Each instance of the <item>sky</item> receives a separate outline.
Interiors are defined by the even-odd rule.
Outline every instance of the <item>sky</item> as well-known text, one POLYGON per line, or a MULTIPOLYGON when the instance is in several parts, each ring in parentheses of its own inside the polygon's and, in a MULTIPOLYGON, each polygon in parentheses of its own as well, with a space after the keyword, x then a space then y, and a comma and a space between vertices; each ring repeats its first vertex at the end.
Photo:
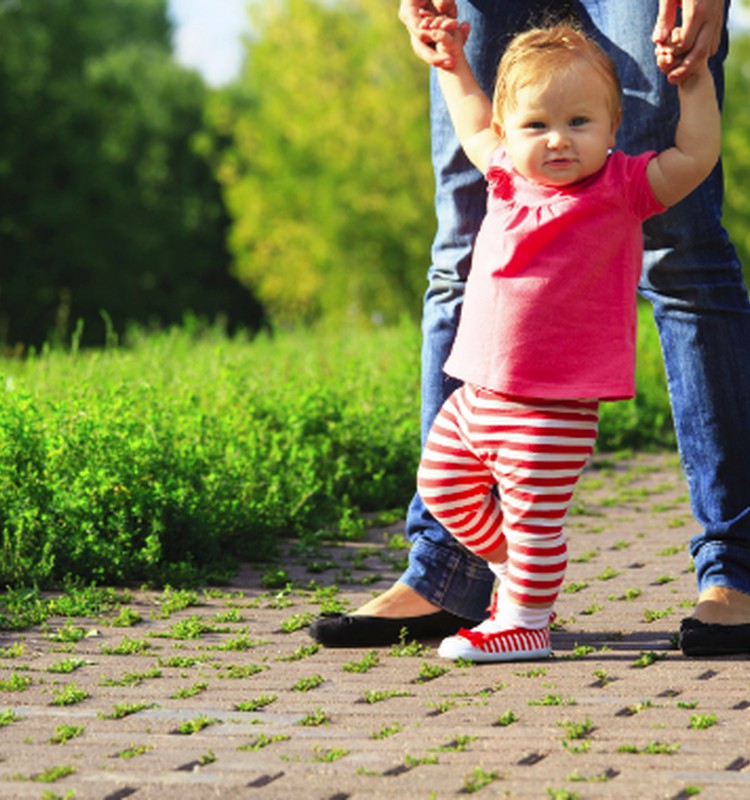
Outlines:
POLYGON ((168 14, 175 27, 174 47, 177 60, 184 65, 197 69, 211 86, 220 86, 237 77, 241 66, 243 53, 241 41, 243 35, 249 31, 247 11, 248 0, 168 0, 168 14))
MULTIPOLYGON (((243 53, 241 39, 249 30, 247 11, 248 0, 168 0, 168 13, 175 27, 174 47, 177 59, 180 63, 198 70, 210 85, 219 86, 231 81, 239 74, 243 53)), ((731 7, 730 24, 746 30, 750 29, 750 10, 735 0, 731 7)))

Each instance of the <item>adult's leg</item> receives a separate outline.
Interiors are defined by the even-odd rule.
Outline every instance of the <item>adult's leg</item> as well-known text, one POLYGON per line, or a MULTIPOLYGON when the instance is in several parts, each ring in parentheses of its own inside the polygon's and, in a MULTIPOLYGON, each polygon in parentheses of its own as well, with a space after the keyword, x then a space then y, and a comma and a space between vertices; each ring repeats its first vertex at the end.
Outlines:
MULTIPOLYGON (((432 154, 436 185, 435 202, 437 221, 423 309, 421 428, 423 445, 435 416, 457 384, 446 377, 442 370, 452 345, 460 315, 465 282, 469 272, 473 243, 486 209, 486 188, 482 176, 468 161, 456 137, 434 73, 430 82, 432 154)), ((374 640, 382 641, 385 629, 377 620, 410 619, 413 631, 422 629, 415 619, 443 613, 438 622, 445 625, 445 634, 465 623, 485 617, 494 579, 484 562, 464 548, 432 517, 416 493, 408 509, 406 528, 411 544, 407 569, 395 585, 343 619, 319 620, 310 630, 312 636, 327 645, 335 642, 341 646, 354 638, 362 647, 374 640), (356 629, 359 633, 352 638, 347 631, 356 629)), ((482 87, 490 94, 500 56, 510 38, 533 22, 543 22, 550 8, 560 11, 560 0, 458 0, 458 19, 470 22, 471 32, 464 51, 482 87)), ((430 632, 437 626, 426 623, 423 630, 430 632)))
MULTIPOLYGON (((458 384, 443 373, 443 366, 451 349, 459 319, 474 240, 486 208, 486 188, 483 178, 467 159, 455 134, 434 73, 431 77, 431 110, 432 156, 435 173, 437 229, 434 241, 423 310, 422 387, 421 425, 423 446, 436 415, 458 384)), ((427 510, 417 492, 407 513, 407 533, 412 543, 408 567, 399 582, 433 605, 477 621, 485 616, 494 579, 484 563, 459 544, 427 510)), ((491 96, 498 61, 511 37, 531 24, 543 22, 549 12, 549 2, 498 2, 494 0, 458 0, 459 19, 470 23, 471 31, 466 46, 467 57, 481 86, 491 96)))
MULTIPOLYGON (((691 541, 691 553, 695 562, 700 602, 694 616, 704 621, 732 625, 750 622, 750 459, 750 306, 739 260, 720 222, 723 187, 721 164, 704 183, 683 202, 645 224, 645 253, 641 292, 652 302, 664 356, 671 402, 682 463, 689 488, 693 511, 704 530, 691 541)), ((582 1, 583 13, 616 61, 624 84, 625 106, 618 146, 632 153, 672 145, 678 106, 675 88, 668 85, 655 66, 649 35, 658 9, 656 0, 637 4, 582 1)), ((723 93, 723 61, 727 51, 726 30, 719 54, 710 61, 720 99, 723 93)), ((737 639, 745 650, 750 651, 750 631, 737 630, 746 640, 737 639)))

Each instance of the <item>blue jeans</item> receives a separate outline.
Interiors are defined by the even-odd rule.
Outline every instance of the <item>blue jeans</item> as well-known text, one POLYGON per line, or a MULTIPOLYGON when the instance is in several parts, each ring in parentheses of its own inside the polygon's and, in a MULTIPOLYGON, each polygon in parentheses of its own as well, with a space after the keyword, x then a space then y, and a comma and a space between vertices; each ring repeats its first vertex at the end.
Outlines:
MULTIPOLYGON (((727 586, 750 594, 750 305, 737 256, 720 222, 723 189, 720 165, 686 200, 644 225, 644 265, 640 291, 652 304, 662 346, 679 449, 695 516, 704 530, 690 542, 700 591, 708 586, 727 586)), ((442 372, 458 324, 474 238, 485 212, 485 186, 481 175, 469 163, 458 144, 433 74, 431 84, 432 158, 435 172, 437 226, 423 309, 422 392, 422 443, 441 405, 457 384, 442 372)), ((657 0, 629 4, 618 0, 578 0, 572 4, 585 27, 615 60, 624 90, 623 120, 616 147, 632 154, 671 146, 679 107, 675 88, 669 86, 656 68, 650 36, 656 15, 657 0)), ((412 543, 408 567, 400 580, 431 602, 458 615, 474 619, 484 618, 494 578, 482 561, 468 552, 432 518, 416 494, 407 514, 407 531, 412 543)), ((459 18, 472 23, 466 54, 482 87, 490 94, 497 64, 506 41, 516 32, 544 19, 548 3, 511 0, 459 0, 459 18)), ((712 67, 720 99, 723 92, 723 63, 727 45, 726 34, 712 67)))

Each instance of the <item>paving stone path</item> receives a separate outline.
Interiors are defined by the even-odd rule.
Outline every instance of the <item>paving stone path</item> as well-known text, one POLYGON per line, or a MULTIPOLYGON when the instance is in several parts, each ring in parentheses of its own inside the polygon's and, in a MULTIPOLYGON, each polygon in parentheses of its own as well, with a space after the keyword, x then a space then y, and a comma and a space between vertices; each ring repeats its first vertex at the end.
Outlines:
POLYGON ((304 628, 324 606, 356 607, 373 592, 383 591, 400 572, 405 553, 402 523, 370 531, 364 541, 315 550, 293 547, 287 564, 244 568, 229 587, 191 592, 129 592, 112 611, 92 617, 58 617, 24 631, 0 631, 0 798, 152 799, 233 798, 423 798, 447 798, 476 793, 485 798, 750 798, 750 675, 747 658, 685 659, 675 648, 674 634, 695 598, 687 542, 697 532, 675 456, 643 455, 619 459, 598 458, 583 478, 568 526, 571 561, 553 635, 554 658, 534 663, 498 665, 453 664, 437 658, 435 642, 369 650, 317 649, 304 628), (282 567, 293 582, 290 588, 268 588, 268 582, 282 567))

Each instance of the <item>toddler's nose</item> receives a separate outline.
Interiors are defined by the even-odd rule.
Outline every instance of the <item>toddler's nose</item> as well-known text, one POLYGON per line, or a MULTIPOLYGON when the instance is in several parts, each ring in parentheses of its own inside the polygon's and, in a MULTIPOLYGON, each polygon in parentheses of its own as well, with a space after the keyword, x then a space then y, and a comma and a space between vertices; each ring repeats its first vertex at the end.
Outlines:
POLYGON ((562 131, 555 129, 551 129, 548 135, 548 147, 551 149, 559 149, 565 146, 567 142, 567 137, 562 131))

